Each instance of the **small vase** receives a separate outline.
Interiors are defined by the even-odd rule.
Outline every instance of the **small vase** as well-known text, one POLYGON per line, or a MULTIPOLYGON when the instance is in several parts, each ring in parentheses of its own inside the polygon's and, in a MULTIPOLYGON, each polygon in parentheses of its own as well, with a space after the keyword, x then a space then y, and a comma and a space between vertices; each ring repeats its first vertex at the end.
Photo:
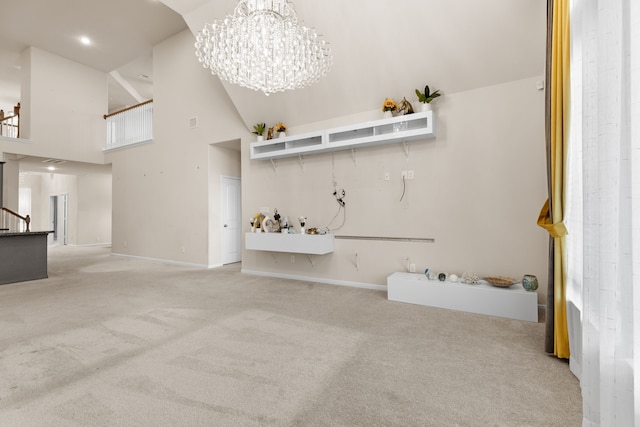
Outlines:
POLYGON ((535 275, 525 274, 523 277, 522 282, 523 288, 528 291, 536 291, 538 287, 538 281, 536 276, 535 275))
POLYGON ((432 105, 431 107, 430 103, 422 103, 421 111, 424 112, 433 110, 432 109, 432 105))
POLYGON ((264 140, 264 136, 262 135, 257 135, 256 140, 258 142, 260 142, 264 140))
POLYGON ((278 135, 279 138, 283 138, 287 136, 286 133, 287 132, 279 132, 278 135))
POLYGON ((393 116, 392 111, 384 111, 383 113, 383 117, 386 118, 392 118, 393 116))

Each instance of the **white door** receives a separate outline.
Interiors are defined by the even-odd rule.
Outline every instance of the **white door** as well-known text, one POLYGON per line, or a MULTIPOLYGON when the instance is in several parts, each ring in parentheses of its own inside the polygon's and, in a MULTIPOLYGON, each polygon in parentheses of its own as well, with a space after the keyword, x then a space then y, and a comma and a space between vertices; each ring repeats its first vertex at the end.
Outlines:
POLYGON ((222 177, 222 229, 222 245, 223 243, 222 264, 228 264, 241 261, 241 182, 239 178, 226 177, 222 177))

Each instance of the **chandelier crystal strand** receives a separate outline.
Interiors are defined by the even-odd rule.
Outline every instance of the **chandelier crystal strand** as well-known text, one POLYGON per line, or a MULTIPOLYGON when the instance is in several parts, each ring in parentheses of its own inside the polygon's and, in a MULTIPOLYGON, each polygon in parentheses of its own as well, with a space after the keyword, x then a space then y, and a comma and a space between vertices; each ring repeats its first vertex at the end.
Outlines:
POLYGON ((196 38, 196 55, 200 63, 222 79, 235 84, 269 94, 304 87, 314 83, 329 72, 332 64, 331 50, 327 42, 312 29, 304 26, 298 20, 292 3, 288 0, 239 0, 232 16, 206 24, 196 38))

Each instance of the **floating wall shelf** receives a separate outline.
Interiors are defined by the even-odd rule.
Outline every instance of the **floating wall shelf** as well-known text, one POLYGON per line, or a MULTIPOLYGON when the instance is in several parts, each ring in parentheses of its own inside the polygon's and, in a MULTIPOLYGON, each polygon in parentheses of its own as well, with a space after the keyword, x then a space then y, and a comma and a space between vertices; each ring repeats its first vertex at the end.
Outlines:
POLYGON ((436 136, 436 127, 432 111, 411 114, 351 125, 298 135, 294 135, 250 144, 251 159, 273 159, 362 147, 431 138, 436 136))
POLYGON ((248 250, 253 250, 275 252, 298 253, 313 255, 323 255, 333 252, 334 248, 334 235, 330 234, 320 235, 296 234, 270 233, 245 233, 245 248, 248 250))

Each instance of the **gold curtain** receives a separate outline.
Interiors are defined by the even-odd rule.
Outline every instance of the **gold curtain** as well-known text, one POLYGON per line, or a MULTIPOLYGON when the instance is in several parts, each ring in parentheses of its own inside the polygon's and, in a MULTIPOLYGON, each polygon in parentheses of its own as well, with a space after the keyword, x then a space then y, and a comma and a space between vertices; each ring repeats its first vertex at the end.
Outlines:
POLYGON ((564 222, 564 199, 566 158, 568 139, 569 101, 570 77, 569 0, 548 0, 550 24, 548 46, 548 78, 547 117, 548 121, 547 134, 549 197, 542 208, 537 224, 547 230, 552 240, 550 262, 549 303, 553 302, 553 307, 548 307, 548 316, 547 323, 552 322, 553 344, 553 354, 560 358, 570 358, 566 309, 566 249, 565 238, 567 231, 564 222))

